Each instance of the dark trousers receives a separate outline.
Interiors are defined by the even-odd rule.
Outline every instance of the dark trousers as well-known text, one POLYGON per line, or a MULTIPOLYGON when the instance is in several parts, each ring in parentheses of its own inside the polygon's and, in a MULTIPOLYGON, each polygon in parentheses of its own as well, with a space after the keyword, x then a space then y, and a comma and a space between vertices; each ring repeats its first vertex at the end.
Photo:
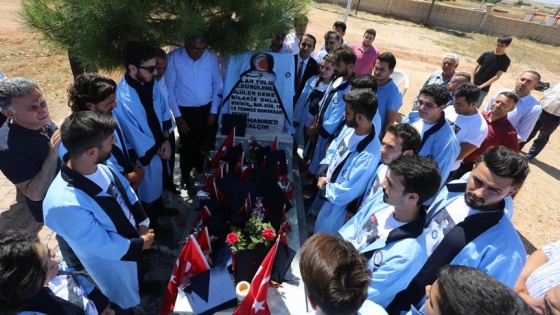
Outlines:
POLYGON ((182 182, 188 184, 192 168, 196 168, 201 173, 204 162, 203 150, 208 150, 215 141, 216 126, 208 126, 207 122, 207 118, 210 112, 211 103, 206 105, 197 107, 179 107, 182 116, 189 128, 188 134, 180 134, 180 163, 182 182))
POLYGON ((164 188, 168 188, 173 186, 173 177, 175 161, 175 154, 176 150, 175 146, 175 136, 174 131, 173 131, 169 133, 169 139, 171 150, 171 156, 169 160, 168 161, 164 161, 163 166, 163 173, 162 171, 163 179, 163 184, 164 188))
MULTIPOLYGON (((549 113, 543 110, 534 128, 527 141, 528 142, 535 137, 537 133, 539 134, 537 138, 533 143, 526 156, 531 159, 537 156, 544 148, 548 142, 552 133, 555 131, 560 124, 560 117, 549 113)), ((520 149, 523 147, 520 145, 520 149)))

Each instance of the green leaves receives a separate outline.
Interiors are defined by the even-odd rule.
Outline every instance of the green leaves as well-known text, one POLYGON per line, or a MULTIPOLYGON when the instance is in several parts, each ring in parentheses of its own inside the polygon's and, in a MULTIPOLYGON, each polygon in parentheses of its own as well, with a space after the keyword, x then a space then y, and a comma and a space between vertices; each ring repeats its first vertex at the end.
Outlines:
POLYGON ((61 48, 71 50, 74 55, 91 66, 107 70, 114 70, 121 67, 121 50, 125 41, 140 40, 149 41, 161 46, 183 46, 185 39, 204 31, 209 33, 209 45, 211 49, 222 54, 233 54, 253 49, 265 49, 268 41, 276 33, 288 33, 295 15, 304 12, 311 0, 253 0, 249 1, 229 0, 23 0, 20 16, 26 26, 31 30, 43 34, 45 39, 61 48))

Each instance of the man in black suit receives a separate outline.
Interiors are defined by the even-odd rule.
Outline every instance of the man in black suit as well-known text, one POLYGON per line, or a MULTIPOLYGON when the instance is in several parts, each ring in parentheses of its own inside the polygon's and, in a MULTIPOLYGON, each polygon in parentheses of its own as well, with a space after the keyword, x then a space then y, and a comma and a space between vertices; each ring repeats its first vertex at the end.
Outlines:
POLYGON ((294 88, 295 86, 294 107, 306 83, 309 78, 319 73, 319 68, 317 63, 314 59, 310 57, 315 48, 316 40, 315 36, 308 34, 303 35, 303 36, 299 46, 300 47, 299 54, 294 55, 295 65, 294 88))

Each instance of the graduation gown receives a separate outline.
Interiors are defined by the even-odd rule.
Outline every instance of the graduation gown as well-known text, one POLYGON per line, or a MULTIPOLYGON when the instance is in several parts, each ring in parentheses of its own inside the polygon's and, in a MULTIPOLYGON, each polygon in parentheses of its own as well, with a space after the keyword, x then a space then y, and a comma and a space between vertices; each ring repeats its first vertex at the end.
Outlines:
POLYGON ((321 101, 317 125, 319 128, 319 132, 309 167, 310 173, 316 175, 319 169, 319 165, 325 156, 323 153, 327 145, 336 135, 343 125, 345 105, 346 105, 342 96, 350 90, 349 80, 343 83, 341 77, 334 80, 327 89, 321 101), (340 84, 336 88, 332 87, 336 84, 340 84))
MULTIPOLYGON (((504 215, 499 222, 484 232, 464 247, 449 264, 454 265, 462 265, 472 267, 480 270, 490 275, 508 286, 513 288, 525 264, 527 254, 514 226, 508 217, 508 213, 513 213, 513 209, 507 209, 513 207, 512 201, 511 197, 506 197, 505 202, 504 215)), ((425 228, 428 227, 434 216, 458 198, 464 198, 466 179, 465 175, 462 179, 453 181, 446 185, 436 197, 432 205, 428 210, 425 228)))
POLYGON ((155 113, 155 117, 147 113, 135 88, 128 83, 125 74, 117 86, 117 95, 116 99, 118 106, 113 111, 119 122, 123 134, 130 146, 137 156, 139 161, 144 168, 145 172, 145 176, 138 189, 139 198, 146 203, 150 203, 161 197, 163 193, 163 182, 162 178, 163 170, 163 164, 161 158, 156 154, 162 142, 161 133, 171 127, 171 122, 170 113, 163 95, 157 84, 153 84, 153 109, 155 113), (159 126, 159 131, 155 134, 150 124, 159 126), (149 121, 152 119, 157 119, 157 121, 149 121), (160 133, 159 138, 157 133, 160 133))
MULTIPOLYGON (((406 288, 413 278, 422 267, 427 259, 427 255, 417 237, 422 234, 426 214, 425 209, 420 209, 421 215, 415 220, 395 229, 388 234, 363 248, 359 252, 368 256, 368 267, 372 272, 372 280, 368 289, 368 299, 384 307, 390 303, 398 292, 406 288)), ((377 212, 391 206, 383 202, 382 194, 376 194, 375 198, 364 207, 341 228, 338 233, 346 240, 350 241, 356 238, 358 230, 377 212)))
MULTIPOLYGON (((422 137, 421 146, 417 155, 430 158, 436 162, 440 171, 441 177, 441 181, 440 188, 444 185, 451 171, 452 167, 460 152, 460 147, 453 130, 446 120, 443 112, 440 119, 436 124, 426 131, 422 137)), ((420 120, 421 119, 417 111, 412 111, 404 118, 402 122, 412 124, 420 120)), ((429 200, 428 202, 424 204, 429 204, 429 200)))
MULTIPOLYGON (((325 200, 318 215, 314 230, 314 233, 323 232, 334 234, 343 226, 346 214, 346 206, 355 199, 362 195, 367 184, 373 174, 380 159, 380 151, 381 145, 373 127, 372 132, 359 142, 351 145, 345 153, 336 161, 336 165, 330 166, 335 170, 330 178, 326 178, 330 181, 325 184, 319 192, 318 197, 325 200)), ((354 133, 355 129, 345 127, 337 138, 330 145, 326 156, 321 162, 321 169, 325 170, 329 167, 339 145, 348 136, 354 133)), ((322 170, 318 175, 324 175, 322 170)))
MULTIPOLYGON (((71 247, 102 292, 112 301, 124 309, 132 307, 140 303, 139 288, 140 279, 143 275, 142 262, 142 254, 143 240, 139 235, 136 227, 132 225, 115 199, 93 182, 64 165, 61 171, 55 178, 48 191, 43 204, 45 225, 64 238, 71 247)), ((143 221, 147 218, 139 203, 136 195, 125 178, 119 174, 115 172, 123 186, 131 205, 129 209, 137 224, 143 221)), ((107 166, 101 164, 97 166, 103 169, 110 179, 115 182, 112 174, 107 166)))

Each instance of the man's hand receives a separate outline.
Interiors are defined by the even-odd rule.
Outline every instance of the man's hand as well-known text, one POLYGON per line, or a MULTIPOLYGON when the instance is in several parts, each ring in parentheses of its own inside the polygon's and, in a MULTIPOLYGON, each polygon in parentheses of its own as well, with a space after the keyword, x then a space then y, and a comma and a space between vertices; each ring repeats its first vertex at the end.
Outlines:
POLYGON ((111 310, 110 306, 106 306, 108 307, 99 314, 102 315, 112 315, 114 314, 112 308, 111 310))
POLYGON ((154 242, 155 235, 153 231, 153 229, 149 229, 147 233, 143 235, 141 235, 141 237, 144 241, 143 250, 147 250, 151 248, 151 247, 154 242))
POLYGON ((183 134, 188 134, 190 131, 190 129, 188 125, 185 120, 181 117, 176 117, 175 119, 178 131, 183 134))
POLYGON ((56 129, 58 130, 55 130, 50 140, 50 149, 49 154, 52 154, 58 156, 58 148, 61 141, 61 133, 60 129, 56 129))
POLYGON ((215 114, 209 113, 211 114, 208 114, 207 119, 207 123, 210 127, 211 126, 215 123, 217 119, 217 115, 215 114))
POLYGON ((138 166, 138 162, 136 162, 133 167, 133 171, 125 175, 125 176, 129 182, 132 188, 135 190, 138 188, 142 181, 145 175, 145 170, 141 168, 138 166))
POLYGON ((140 236, 145 235, 150 232, 150 231, 149 227, 147 227, 143 225, 139 225, 138 228, 138 232, 140 236))
POLYGON ((317 184, 317 188, 320 190, 322 187, 324 185, 328 183, 328 181, 326 177, 319 177, 318 180, 317 184))
POLYGON ((524 293, 519 293, 519 295, 533 310, 537 315, 545 315, 546 313, 546 308, 544 298, 536 299, 524 293))
POLYGON ((169 160, 171 156, 171 148, 169 140, 165 140, 161 145, 157 153, 163 160, 169 160))

